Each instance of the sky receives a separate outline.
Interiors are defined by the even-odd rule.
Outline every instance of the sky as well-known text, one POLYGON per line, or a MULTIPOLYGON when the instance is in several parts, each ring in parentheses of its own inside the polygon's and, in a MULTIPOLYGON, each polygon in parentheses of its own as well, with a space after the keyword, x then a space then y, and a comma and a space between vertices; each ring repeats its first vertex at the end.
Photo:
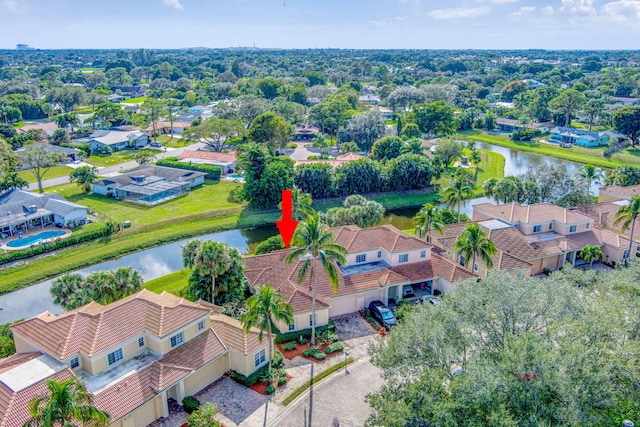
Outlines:
POLYGON ((263 48, 484 49, 640 49, 640 0, 203 0, 0 0, 0 49, 14 49, 18 42, 44 49, 87 48, 161 48, 254 46, 263 48))

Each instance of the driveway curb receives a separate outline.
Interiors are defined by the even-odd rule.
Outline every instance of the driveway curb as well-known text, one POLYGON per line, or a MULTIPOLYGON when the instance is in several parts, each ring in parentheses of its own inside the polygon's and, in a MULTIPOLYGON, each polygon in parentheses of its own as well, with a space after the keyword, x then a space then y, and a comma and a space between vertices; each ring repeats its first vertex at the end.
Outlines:
MULTIPOLYGON (((276 416, 275 419, 267 423, 267 427, 275 427, 299 405, 302 401, 308 397, 311 388, 308 389, 291 402, 289 405, 285 406, 285 409, 276 416)), ((343 371, 340 369, 319 381, 319 382, 313 384, 313 389, 316 390, 331 382, 335 378, 343 371)), ((370 355, 357 360, 347 366, 348 369, 352 369, 370 360, 370 355)))

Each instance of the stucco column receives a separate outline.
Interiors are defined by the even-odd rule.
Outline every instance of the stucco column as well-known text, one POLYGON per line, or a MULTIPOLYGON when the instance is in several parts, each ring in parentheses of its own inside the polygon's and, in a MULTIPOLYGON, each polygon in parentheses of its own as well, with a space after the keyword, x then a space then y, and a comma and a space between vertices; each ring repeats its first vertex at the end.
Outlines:
POLYGON ((166 391, 165 391, 161 393, 162 415, 162 417, 167 418, 169 415, 169 411, 168 407, 167 396, 166 391))
POLYGON ((177 395, 177 399, 179 403, 181 403, 185 396, 184 385, 184 381, 181 381, 178 386, 177 395))

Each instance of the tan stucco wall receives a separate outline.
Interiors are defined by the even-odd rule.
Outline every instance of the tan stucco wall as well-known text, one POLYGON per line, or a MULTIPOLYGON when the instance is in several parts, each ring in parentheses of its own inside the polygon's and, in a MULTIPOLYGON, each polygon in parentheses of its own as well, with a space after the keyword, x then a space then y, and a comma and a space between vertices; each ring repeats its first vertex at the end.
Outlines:
POLYGON ((222 355, 193 373, 184 380, 184 388, 185 396, 189 395, 193 395, 225 374, 229 369, 228 351, 222 355))
POLYGON ((30 343, 16 332, 13 332, 14 341, 17 353, 40 351, 40 349, 34 345, 30 343))
POLYGON ((207 313, 200 318, 183 328, 181 328, 172 332, 162 339, 158 346, 158 350, 159 354, 164 355, 173 349, 171 346, 171 338, 181 332, 185 333, 184 334, 184 340, 182 345, 188 341, 192 339, 199 334, 205 331, 210 327, 210 323, 209 314, 207 313), (197 327, 198 321, 205 320, 205 327, 202 331, 198 331, 197 327))
POLYGON ((472 220, 475 221, 482 221, 487 220, 494 219, 494 217, 480 212, 475 209, 474 209, 472 213, 472 220))
POLYGON ((409 254, 409 262, 424 261, 429 260, 431 257, 430 245, 425 242, 425 247, 418 250, 391 253, 383 249, 374 249, 376 250, 349 253, 346 258, 348 266, 357 265, 356 258, 359 255, 366 254, 366 260, 362 264, 379 261, 383 261, 393 266, 399 264, 399 256, 402 254, 409 254), (425 257, 421 258, 421 251, 425 251, 425 257), (378 257, 378 251, 381 251, 381 258, 378 257))
MULTIPOLYGON (((306 312, 298 313, 294 313, 294 322, 295 330, 301 330, 309 328, 309 316, 312 312, 308 311, 306 312)), ((327 324, 329 319, 329 308, 316 309, 316 326, 323 326, 327 324)), ((288 326, 283 322, 280 321, 276 322, 276 326, 281 333, 290 332, 288 326)))
POLYGON ((130 413, 110 424, 110 427, 132 427, 145 426, 149 424, 162 416, 162 403, 160 400, 163 395, 159 395, 149 401, 130 413))

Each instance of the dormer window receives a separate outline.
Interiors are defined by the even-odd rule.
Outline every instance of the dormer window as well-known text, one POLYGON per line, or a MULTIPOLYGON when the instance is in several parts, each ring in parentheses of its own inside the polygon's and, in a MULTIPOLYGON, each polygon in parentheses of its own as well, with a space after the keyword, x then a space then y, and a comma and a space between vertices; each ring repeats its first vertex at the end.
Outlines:
POLYGON ((585 229, 588 230, 590 229, 590 223, 586 223, 585 225, 585 229))
POLYGON ((570 234, 571 233, 575 233, 577 230, 577 226, 575 225, 571 225, 569 229, 570 234))
POLYGON ((553 225, 551 222, 548 227, 548 230, 552 230, 553 229, 553 225))
POLYGON ((356 255, 356 263, 362 263, 366 262, 366 254, 360 254, 356 255))
POLYGON ((422 258, 426 258, 426 250, 422 250, 420 253, 420 257, 422 258))
POLYGON ((379 259, 382 258, 382 251, 378 251, 377 256, 379 259))
POLYGON ((79 367, 79 359, 80 358, 76 357, 72 359, 71 359, 69 363, 71 369, 75 369, 79 367))
POLYGON ((408 254, 402 254, 400 255, 399 256, 399 263, 404 263, 408 262, 409 256, 408 254))
POLYGON ((175 335, 170 338, 171 346, 171 348, 173 348, 183 343, 184 341, 184 336, 183 332, 181 332, 175 335))
POLYGON ((535 225, 533 228, 533 232, 536 233, 540 233, 541 231, 541 225, 535 225))

